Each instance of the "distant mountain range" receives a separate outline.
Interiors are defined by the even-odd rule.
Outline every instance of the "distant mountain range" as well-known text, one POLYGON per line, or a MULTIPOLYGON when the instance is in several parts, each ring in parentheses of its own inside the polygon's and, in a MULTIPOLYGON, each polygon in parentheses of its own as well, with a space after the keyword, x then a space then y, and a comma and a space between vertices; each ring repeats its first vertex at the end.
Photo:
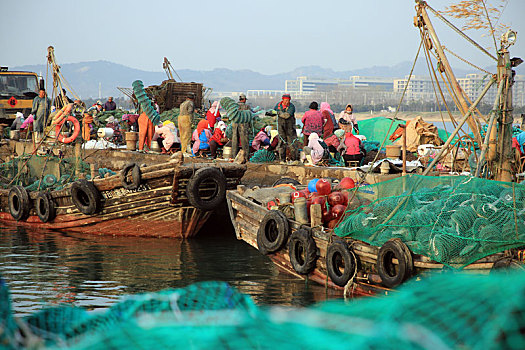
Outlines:
MULTIPOLYGON (((409 74, 412 63, 407 61, 391 66, 374 66, 366 68, 344 71, 337 71, 317 66, 307 66, 298 68, 290 72, 271 75, 266 75, 249 70, 235 70, 219 68, 209 71, 201 71, 184 69, 176 71, 185 82, 200 82, 216 91, 241 91, 262 89, 279 90, 284 90, 284 81, 288 79, 295 79, 299 76, 307 76, 311 78, 337 78, 346 79, 353 75, 384 77, 394 77, 401 78, 409 74)), ((145 85, 157 85, 167 78, 163 71, 155 72, 145 71, 106 61, 93 61, 79 63, 61 64, 61 73, 82 98, 98 97, 100 84, 102 97, 121 95, 115 87, 130 87, 133 81, 139 79, 143 81, 145 85)), ((27 65, 16 67, 10 67, 9 70, 25 70, 40 73, 46 78, 46 65, 27 65)), ((426 65, 422 62, 417 64, 414 72, 418 75, 428 75, 426 65)), ((462 77, 472 71, 457 69, 455 73, 457 77, 462 77)))

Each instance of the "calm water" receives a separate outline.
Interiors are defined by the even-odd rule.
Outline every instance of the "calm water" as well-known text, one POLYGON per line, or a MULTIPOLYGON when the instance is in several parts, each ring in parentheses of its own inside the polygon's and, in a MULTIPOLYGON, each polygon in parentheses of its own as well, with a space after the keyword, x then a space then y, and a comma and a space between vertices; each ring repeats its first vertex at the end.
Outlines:
POLYGON ((198 281, 215 280, 226 281, 244 293, 251 295, 257 304, 274 304, 304 306, 338 296, 321 286, 299 280, 279 271, 268 259, 246 243, 236 240, 233 232, 212 232, 209 225, 199 237, 191 240, 151 239, 128 237, 121 238, 87 235, 75 233, 35 232, 22 228, 12 228, 0 227, 0 272, 9 284, 15 313, 19 315, 28 314, 47 306, 66 303, 91 309, 107 308, 126 294, 156 291, 167 288, 179 288, 198 281))

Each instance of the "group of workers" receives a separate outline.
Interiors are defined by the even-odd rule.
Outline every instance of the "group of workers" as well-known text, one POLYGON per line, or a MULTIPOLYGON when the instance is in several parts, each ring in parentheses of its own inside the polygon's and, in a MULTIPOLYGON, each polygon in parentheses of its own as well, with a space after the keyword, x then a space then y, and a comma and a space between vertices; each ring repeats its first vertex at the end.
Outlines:
MULTIPOLYGON (((196 108, 194 103, 195 95, 191 92, 180 106, 177 126, 170 121, 154 126, 146 114, 142 113, 130 123, 138 125, 139 137, 139 151, 144 152, 146 148, 151 148, 151 141, 157 141, 162 153, 169 153, 179 149, 187 156, 205 156, 216 159, 220 147, 231 146, 231 157, 235 158, 239 149, 243 149, 247 160, 251 153, 264 148, 270 151, 277 150, 280 161, 298 164, 302 149, 302 160, 315 165, 335 155, 339 155, 347 166, 349 162, 360 162, 365 155, 361 140, 358 135, 359 129, 350 103, 337 117, 326 101, 319 104, 313 101, 301 119, 303 140, 301 145, 296 126, 296 110, 289 94, 283 94, 280 102, 276 104, 272 112, 276 116, 277 134, 272 136, 272 126, 268 125, 259 130, 250 145, 249 134, 256 113, 248 103, 245 94, 240 94, 236 110, 250 112, 229 115, 228 120, 231 126, 231 141, 226 135, 227 124, 221 120, 221 102, 215 101, 209 108, 204 119, 199 121, 195 130, 192 130, 192 118, 196 108)), ((34 99, 30 117, 24 120, 24 115, 18 116, 11 127, 15 129, 23 128, 32 122, 34 131, 43 133, 51 107, 51 101, 46 95, 45 89, 41 89, 38 96, 34 99)), ((89 140, 89 135, 96 132, 93 128, 93 119, 98 112, 116 110, 116 104, 110 96, 104 105, 99 101, 88 108, 84 116, 82 136, 89 140)), ((63 89, 54 102, 54 107, 58 109, 72 102, 63 89)), ((158 112, 158 107, 152 100, 154 106, 158 112)))
POLYGON ((227 118, 231 128, 231 140, 226 135, 227 124, 221 119, 220 107, 222 102, 215 100, 208 110, 204 119, 200 120, 194 131, 191 124, 192 116, 196 109, 194 102, 195 95, 190 93, 180 107, 177 127, 172 121, 166 121, 161 125, 153 126, 144 112, 139 117, 139 151, 143 152, 151 142, 157 140, 162 153, 169 153, 179 149, 187 156, 204 156, 216 159, 218 149, 225 146, 231 146, 231 157, 236 158, 239 149, 243 149, 246 159, 250 158, 250 154, 263 148, 271 151, 278 150, 280 161, 299 165, 300 150, 303 149, 301 160, 313 164, 327 161, 333 156, 338 156, 347 165, 351 162, 360 163, 365 155, 364 147, 360 138, 358 125, 350 103, 337 117, 327 102, 322 102, 320 108, 317 102, 312 102, 308 110, 301 119, 303 140, 301 145, 296 126, 296 111, 289 94, 284 94, 281 100, 268 115, 276 115, 277 133, 272 135, 272 126, 268 125, 262 128, 255 134, 250 145, 249 140, 249 133, 255 117, 254 109, 249 105, 245 94, 240 94, 238 102, 236 102, 235 111, 250 111, 246 113, 229 113, 227 118))

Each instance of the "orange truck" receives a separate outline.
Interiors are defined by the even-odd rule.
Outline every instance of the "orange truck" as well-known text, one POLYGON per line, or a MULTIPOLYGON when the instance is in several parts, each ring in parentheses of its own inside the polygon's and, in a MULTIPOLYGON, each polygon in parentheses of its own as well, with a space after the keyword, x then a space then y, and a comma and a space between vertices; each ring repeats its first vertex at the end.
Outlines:
POLYGON ((16 116, 16 112, 22 112, 26 118, 31 111, 33 99, 38 95, 39 83, 37 74, 33 72, 21 71, 9 71, 7 67, 0 67, 0 123, 10 123, 16 116))

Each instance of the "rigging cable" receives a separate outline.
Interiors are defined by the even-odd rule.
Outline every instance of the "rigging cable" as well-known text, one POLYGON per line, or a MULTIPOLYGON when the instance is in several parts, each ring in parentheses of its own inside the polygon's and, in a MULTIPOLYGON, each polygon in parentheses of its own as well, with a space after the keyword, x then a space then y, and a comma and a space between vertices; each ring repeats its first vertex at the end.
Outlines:
POLYGON ((455 31, 461 36, 488 56, 497 62, 497 58, 495 57, 491 54, 485 49, 464 33, 459 29, 456 27, 443 16, 427 4, 426 5, 426 6, 430 11, 434 13, 434 15, 440 19, 451 28, 455 31))

